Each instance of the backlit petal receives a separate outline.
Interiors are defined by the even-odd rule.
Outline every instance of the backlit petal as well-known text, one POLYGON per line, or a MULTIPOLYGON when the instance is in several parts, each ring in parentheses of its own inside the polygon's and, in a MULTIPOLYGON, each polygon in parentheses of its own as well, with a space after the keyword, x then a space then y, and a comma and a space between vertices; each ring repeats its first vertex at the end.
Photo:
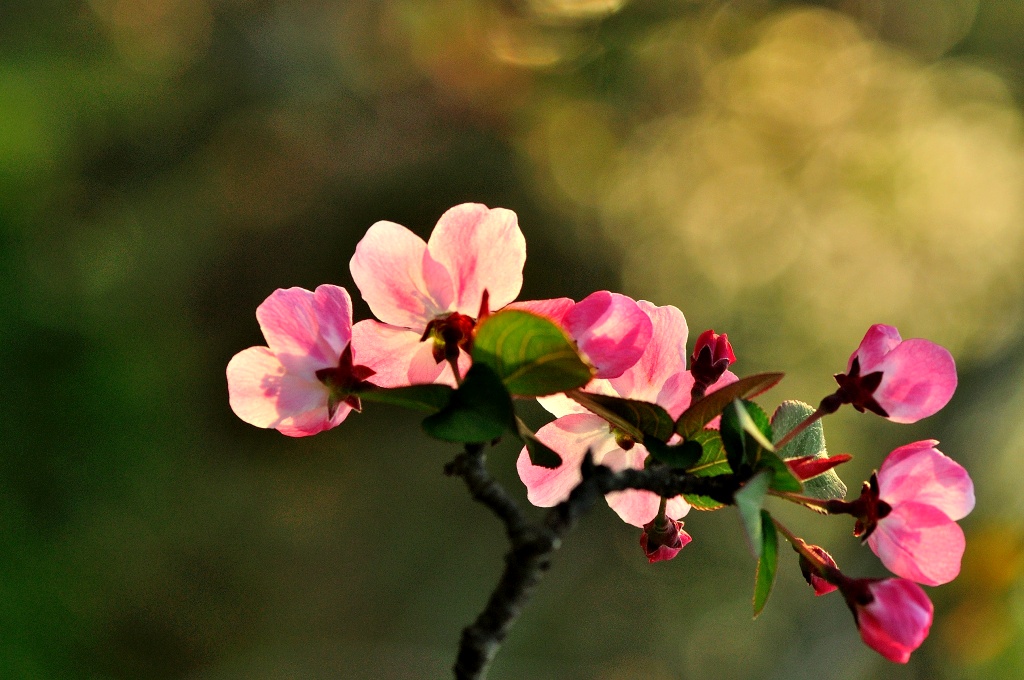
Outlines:
POLYGON ((489 209, 482 204, 463 204, 447 210, 439 220, 430 237, 428 244, 429 256, 444 267, 452 278, 453 310, 476 318, 479 311, 483 292, 488 291, 490 310, 500 309, 514 300, 519 294, 523 282, 522 272, 526 257, 525 241, 514 212, 500 208, 489 209))

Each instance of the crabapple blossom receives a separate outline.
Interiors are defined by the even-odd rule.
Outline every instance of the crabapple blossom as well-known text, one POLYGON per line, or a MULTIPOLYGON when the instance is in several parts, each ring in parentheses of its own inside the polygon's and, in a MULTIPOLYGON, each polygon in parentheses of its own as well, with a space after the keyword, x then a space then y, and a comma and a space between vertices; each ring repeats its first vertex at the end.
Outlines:
POLYGON ((851 505, 857 506, 859 520, 857 529, 886 567, 895 574, 926 585, 939 585, 952 581, 959 573, 966 542, 963 532, 956 522, 971 512, 975 503, 973 483, 965 469, 934 447, 939 443, 934 440, 924 440, 897 448, 886 459, 878 471, 866 485, 860 498, 851 505))
POLYGON ((256 315, 268 345, 251 347, 235 355, 226 368, 230 407, 243 421, 262 428, 273 428, 290 437, 311 435, 339 425, 353 408, 360 409, 357 397, 335 398, 335 389, 343 391, 355 386, 373 374, 373 370, 354 364, 352 343, 352 314, 349 293, 343 288, 331 285, 321 285, 313 292, 301 288, 277 289, 257 308, 256 315))
MULTIPOLYGON (((648 453, 645 447, 611 426, 605 420, 564 397, 559 396, 539 401, 558 418, 538 430, 537 437, 563 457, 563 465, 553 469, 533 465, 526 450, 521 453, 517 463, 518 472, 527 489, 530 502, 541 507, 553 506, 565 499, 581 479, 580 465, 586 453, 590 450, 595 464, 605 465, 615 470, 643 468, 648 453)), ((693 376, 685 369, 687 326, 682 313, 673 306, 657 307, 645 300, 637 304, 650 319, 653 329, 651 340, 638 361, 616 378, 590 381, 587 391, 655 403, 663 407, 675 419, 690 405, 693 376)), ((625 522, 642 528, 658 515, 660 499, 655 493, 632 489, 607 495, 608 503, 625 522)), ((678 520, 688 512, 690 506, 680 497, 667 500, 666 517, 678 520)), ((727 372, 713 388, 735 381, 736 377, 727 372)))
MULTIPOLYGON (((526 253, 525 241, 514 212, 500 208, 491 209, 479 204, 461 204, 442 214, 427 243, 403 226, 385 220, 372 225, 358 244, 350 263, 350 272, 365 301, 379 321, 363 320, 352 331, 365 351, 364 361, 376 371, 378 384, 385 387, 434 382, 447 370, 449 361, 458 364, 462 373, 468 366, 472 330, 478 318, 513 301, 520 292, 526 253)), ((455 378, 449 373, 443 380, 452 384, 455 378)))
POLYGON ((945 348, 924 339, 903 340, 895 327, 876 323, 870 328, 857 349, 850 357, 846 374, 837 374, 835 378, 840 387, 832 398, 834 410, 842 403, 850 403, 861 412, 868 410, 899 423, 911 423, 934 414, 948 403, 957 385, 957 378, 954 360, 945 348))
POLYGON ((896 578, 883 579, 849 579, 839 582, 851 610, 864 643, 889 660, 898 663, 907 663, 912 652, 917 649, 928 635, 933 619, 933 605, 921 587, 909 580, 896 578))
POLYGON ((546 317, 565 328, 602 379, 619 375, 637 360, 650 338, 650 322, 629 297, 602 290, 577 303, 567 298, 512 303, 520 292, 526 254, 525 242, 514 211, 474 204, 454 206, 441 216, 427 243, 402 226, 387 221, 373 224, 359 243, 349 267, 358 288, 377 319, 358 322, 352 332, 363 351, 362 361, 376 371, 375 383, 386 388, 439 381, 455 384, 450 365, 455 363, 462 374, 469 366, 475 325, 491 311, 507 307, 530 311, 546 317))

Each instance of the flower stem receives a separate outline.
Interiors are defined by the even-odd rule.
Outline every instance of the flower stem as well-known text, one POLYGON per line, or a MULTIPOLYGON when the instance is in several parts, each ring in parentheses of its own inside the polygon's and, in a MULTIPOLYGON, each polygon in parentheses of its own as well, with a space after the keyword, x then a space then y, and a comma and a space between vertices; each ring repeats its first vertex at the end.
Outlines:
POLYGON ((451 369, 455 379, 457 386, 462 386, 463 379, 459 371, 457 358, 453 359, 448 359, 447 361, 451 369))

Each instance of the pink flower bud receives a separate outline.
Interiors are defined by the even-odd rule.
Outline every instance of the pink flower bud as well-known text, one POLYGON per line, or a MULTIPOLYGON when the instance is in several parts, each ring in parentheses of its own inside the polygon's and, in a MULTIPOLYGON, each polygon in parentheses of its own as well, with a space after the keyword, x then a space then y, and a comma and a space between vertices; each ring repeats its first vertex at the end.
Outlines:
POLYGON ((907 579, 851 579, 840 586, 855 618, 863 642, 889 660, 898 663, 907 663, 912 652, 920 646, 929 633, 933 618, 933 605, 921 587, 907 579))
POLYGON ((673 559, 692 539, 691 535, 682 530, 683 523, 668 517, 661 516, 644 525, 639 544, 651 563, 673 559))
MULTIPOLYGON (((801 555, 799 563, 802 574, 807 582, 814 590, 816 596, 821 596, 833 592, 838 587, 821 576, 819 572, 819 567, 812 565, 807 558, 801 555)), ((836 563, 829 553, 820 547, 815 545, 808 545, 807 548, 817 556, 821 562, 833 569, 837 569, 836 563)))
POLYGON ((705 331, 698 337, 690 359, 691 365, 691 373, 696 383, 706 386, 712 385, 721 377, 731 364, 736 362, 736 357, 726 334, 717 334, 711 329, 705 331))
POLYGON ((954 361, 949 352, 941 346, 924 339, 903 340, 895 327, 878 324, 870 328, 856 351, 851 355, 846 374, 837 374, 835 378, 840 388, 832 398, 836 409, 842 403, 850 403, 861 412, 868 410, 899 423, 911 423, 934 414, 948 403, 957 385, 957 379, 954 361))

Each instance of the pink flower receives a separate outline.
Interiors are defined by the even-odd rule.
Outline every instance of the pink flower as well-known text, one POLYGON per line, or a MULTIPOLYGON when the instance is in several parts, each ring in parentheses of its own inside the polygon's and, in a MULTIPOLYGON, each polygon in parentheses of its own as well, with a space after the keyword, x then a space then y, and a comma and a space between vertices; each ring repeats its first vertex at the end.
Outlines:
POLYGON ((377 372, 375 383, 387 387, 433 382, 438 379, 455 384, 447 360, 457 361, 463 373, 468 367, 472 330, 479 316, 512 302, 520 292, 526 254, 525 241, 514 212, 476 204, 463 204, 449 209, 439 220, 427 243, 401 225, 384 221, 373 224, 358 245, 349 266, 356 284, 378 321, 367 320, 357 323, 353 331, 359 346, 365 348, 362 360, 377 372))
MULTIPOLYGON (((644 446, 611 427, 606 421, 563 396, 559 395, 538 400, 558 418, 537 431, 538 438, 562 456, 564 463, 555 470, 533 465, 525 448, 517 461, 518 472, 527 489, 530 502, 541 507, 550 507, 566 499, 571 491, 581 480, 580 465, 588 450, 592 453, 594 462, 618 470, 629 468, 642 469, 648 453, 644 446)), ((689 404, 693 378, 685 368, 687 328, 683 314, 673 306, 658 307, 641 300, 639 306, 652 322, 653 334, 639 360, 617 377, 606 380, 594 380, 587 386, 586 391, 657 403, 676 419, 689 404)), ((624 521, 641 528, 652 521, 658 513, 660 498, 654 493, 637 489, 607 494, 608 503, 624 521)), ((667 500, 666 516, 677 520, 687 513, 690 507, 681 496, 667 500)), ((728 372, 714 387, 719 387, 737 379, 728 372)))
POLYGON ((357 322, 352 332, 361 351, 361 360, 376 372, 374 383, 386 387, 440 381, 455 384, 449 363, 456 362, 462 374, 468 369, 476 322, 491 311, 506 307, 534 312, 562 325, 595 367, 598 377, 616 377, 637 360, 650 338, 650 321, 628 297, 603 291, 594 294, 577 304, 567 298, 513 303, 522 286, 522 271, 526 257, 525 242, 514 212, 500 208, 490 209, 478 204, 463 204, 450 209, 443 215, 426 243, 406 228, 386 221, 373 224, 357 247, 349 266, 357 286, 378 320, 357 322))
POLYGON ((854 505, 859 507, 858 529, 867 539, 868 544, 889 570, 898 575, 926 585, 940 585, 951 581, 959 574, 965 543, 964 533, 956 522, 971 512, 975 503, 973 483, 965 469, 936 449, 937 440, 925 440, 902 446, 888 456, 854 505))
POLYGON ((841 387, 833 397, 836 409, 842 403, 850 403, 861 412, 869 410, 898 423, 911 423, 934 414, 948 403, 957 385, 957 379, 954 361, 949 352, 941 346, 924 339, 903 340, 895 327, 878 324, 870 328, 858 348, 850 357, 847 373, 834 376, 841 387))
POLYGON ((898 663, 907 663, 912 652, 920 646, 929 633, 933 618, 933 605, 921 587, 911 581, 903 579, 850 579, 840 585, 853 614, 863 641, 888 660, 898 663))
POLYGON ((669 560, 675 557, 692 539, 689 534, 682 530, 683 523, 666 517, 659 527, 658 517, 644 525, 640 540, 641 547, 650 563, 669 560))
POLYGON ((359 409, 359 400, 354 397, 338 400, 332 396, 332 386, 345 391, 366 379, 374 371, 353 364, 351 301, 346 289, 331 285, 321 285, 313 292, 300 288, 278 289, 257 308, 256 315, 269 347, 255 346, 238 353, 231 359, 226 370, 231 408, 243 421, 259 427, 276 429, 290 437, 311 435, 339 425, 353 408, 359 409))

